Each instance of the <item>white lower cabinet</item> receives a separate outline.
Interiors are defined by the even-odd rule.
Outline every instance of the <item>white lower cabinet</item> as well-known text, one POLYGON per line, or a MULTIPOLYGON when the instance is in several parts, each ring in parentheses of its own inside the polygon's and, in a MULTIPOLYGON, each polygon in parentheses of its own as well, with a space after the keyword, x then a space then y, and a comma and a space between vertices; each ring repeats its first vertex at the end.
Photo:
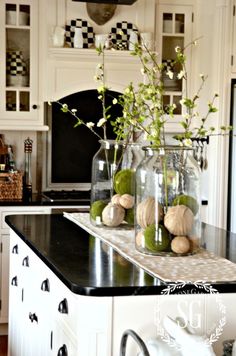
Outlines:
MULTIPOLYGON (((10 235, 10 281, 9 300, 10 304, 9 313, 9 351, 8 356, 115 356, 119 355, 120 344, 123 333, 128 329, 133 329, 145 341, 157 337, 157 330, 166 314, 174 320, 180 311, 185 315, 188 321, 192 319, 192 305, 196 307, 196 317, 200 315, 201 325, 198 334, 204 334, 204 328, 215 328, 218 324, 217 299, 211 294, 207 296, 198 294, 190 295, 137 295, 109 297, 96 297, 84 296, 73 293, 17 235, 12 229, 10 235)), ((235 294, 220 294, 223 303, 226 307, 226 324, 220 337, 213 346, 217 356, 222 354, 222 342, 227 339, 235 338, 236 318, 232 310, 235 300, 235 294)), ((127 351, 126 356, 136 356, 140 350, 138 344, 130 337, 127 344, 127 351)))
POLYGON ((61 356, 111 356, 112 316, 112 297, 90 297, 82 296, 72 293, 26 244, 11 230, 10 239, 10 249, 9 300, 10 304, 9 313, 9 356, 48 356, 52 355, 61 356))
POLYGON ((5 222, 5 218, 7 215, 30 214, 48 214, 52 211, 50 207, 35 206, 27 207, 20 207, 13 206, 15 207, 1 207, 0 210, 0 323, 8 323, 8 294, 9 288, 8 284, 9 278, 9 231, 10 231, 9 227, 5 222))

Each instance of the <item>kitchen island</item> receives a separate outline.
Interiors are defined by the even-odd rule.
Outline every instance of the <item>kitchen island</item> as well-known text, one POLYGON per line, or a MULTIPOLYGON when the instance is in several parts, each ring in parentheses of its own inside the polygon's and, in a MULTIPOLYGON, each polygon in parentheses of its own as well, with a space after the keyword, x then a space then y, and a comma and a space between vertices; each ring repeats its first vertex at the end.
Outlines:
MULTIPOLYGON (((119 344, 122 334, 126 329, 130 328, 141 334, 144 339, 156 336, 156 325, 158 316, 162 317, 167 309, 169 314, 175 313, 174 306, 179 295, 163 295, 163 291, 168 285, 159 279, 152 276, 128 261, 99 239, 92 236, 59 213, 58 215, 18 215, 6 217, 6 223, 11 227, 10 256, 10 302, 9 335, 10 355, 18 355, 16 345, 22 347, 24 356, 30 355, 29 351, 37 355, 34 350, 39 350, 38 356, 43 354, 52 355, 60 351, 62 355, 107 356, 118 355, 119 344), (37 342, 37 336, 40 331, 44 342, 37 342), (157 308, 161 301, 161 312, 157 308), (28 330, 22 334, 22 330, 28 330)), ((236 236, 226 231, 203 224, 203 241, 204 247, 236 263, 236 236)), ((211 284, 224 296, 224 302, 230 305, 236 292, 236 282, 231 281, 211 284)), ((228 327, 219 340, 219 349, 223 339, 234 337, 227 331, 236 326, 236 321, 231 314, 228 323, 228 327)), ((135 355, 134 351, 135 345, 130 345, 130 352, 126 355, 135 355)), ((200 295, 191 295, 192 300, 200 295)))

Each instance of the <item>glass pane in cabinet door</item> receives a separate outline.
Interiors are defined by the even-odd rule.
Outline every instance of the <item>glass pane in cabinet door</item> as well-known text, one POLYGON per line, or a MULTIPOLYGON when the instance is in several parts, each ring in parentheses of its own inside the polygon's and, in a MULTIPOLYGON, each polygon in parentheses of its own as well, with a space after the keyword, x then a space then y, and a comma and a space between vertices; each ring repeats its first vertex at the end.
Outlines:
POLYGON ((175 33, 180 33, 184 34, 185 30, 184 25, 184 14, 175 14, 175 33))
POLYGON ((19 26, 29 26, 30 24, 30 6, 28 5, 20 5, 19 8, 19 26))
POLYGON ((16 101, 17 103, 16 91, 6 91, 6 111, 16 111, 16 101))
POLYGON ((6 54, 6 86, 17 87, 29 87, 29 70, 30 72, 29 63, 29 45, 30 41, 29 36, 29 30, 25 29, 20 29, 6 28, 6 43, 7 47, 6 54))
POLYGON ((173 31, 173 14, 169 13, 163 13, 163 32, 166 33, 172 33, 173 31))
POLYGON ((178 46, 182 47, 183 45, 183 38, 179 37, 175 37, 163 36, 163 57, 162 62, 164 70, 162 79, 165 90, 170 91, 182 91, 182 79, 179 79, 179 75, 181 70, 181 68, 180 64, 176 63, 175 64, 176 54, 175 48, 178 46))
POLYGON ((180 103, 180 101, 182 98, 182 96, 175 96, 174 94, 173 98, 173 102, 176 106, 175 111, 174 109, 174 114, 177 115, 181 115, 182 113, 182 107, 180 103))
POLYGON ((23 91, 19 93, 20 105, 20 111, 29 111, 29 92, 27 92, 23 91))
POLYGON ((184 38, 179 36, 171 37, 173 36, 163 36, 162 51, 162 58, 166 60, 168 59, 172 59, 175 60, 176 58, 176 53, 175 48, 178 46, 182 48, 184 47, 184 38))
POLYGON ((164 110, 169 104, 170 106, 170 96, 168 95, 163 95, 163 102, 164 110))
POLYGON ((11 25, 15 26, 17 22, 17 9, 15 4, 6 4, 5 19, 5 24, 7 25, 11 25))

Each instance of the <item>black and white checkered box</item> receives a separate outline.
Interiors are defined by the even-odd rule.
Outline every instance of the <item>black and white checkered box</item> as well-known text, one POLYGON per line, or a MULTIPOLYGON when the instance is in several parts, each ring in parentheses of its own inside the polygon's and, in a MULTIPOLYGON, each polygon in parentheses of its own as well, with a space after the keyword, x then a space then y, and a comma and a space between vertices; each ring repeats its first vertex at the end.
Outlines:
POLYGON ((70 24, 65 26, 66 34, 65 32, 66 43, 70 45, 72 47, 74 47, 74 37, 75 29, 76 27, 81 28, 82 28, 83 42, 83 48, 87 48, 91 47, 94 43, 94 36, 93 27, 89 25, 89 23, 85 20, 80 19, 70 20, 70 24))
POLYGON ((21 75, 26 75, 26 64, 23 59, 23 56, 21 51, 10 51, 12 52, 7 52, 6 65, 6 69, 7 75, 14 75, 12 76, 21 75))
POLYGON ((129 40, 131 31, 135 31, 138 32, 137 27, 131 23, 130 23, 126 21, 124 21, 116 23, 116 26, 111 28, 111 39, 113 47, 117 49, 126 50, 128 49, 129 40))

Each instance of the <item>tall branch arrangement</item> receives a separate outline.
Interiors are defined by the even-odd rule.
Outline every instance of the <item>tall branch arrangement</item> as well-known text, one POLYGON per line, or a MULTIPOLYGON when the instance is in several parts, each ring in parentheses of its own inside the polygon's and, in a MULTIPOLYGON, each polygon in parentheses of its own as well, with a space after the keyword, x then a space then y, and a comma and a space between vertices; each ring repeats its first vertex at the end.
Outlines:
POLYGON ((107 123, 110 122, 118 140, 132 141, 135 132, 143 133, 145 140, 156 146, 166 145, 166 124, 172 120, 175 114, 176 107, 175 103, 166 105, 164 100, 166 93, 163 82, 163 76, 166 75, 171 79, 176 75, 178 80, 182 81, 182 98, 179 102, 182 108, 183 113, 179 122, 180 128, 180 133, 173 137, 183 145, 191 145, 193 138, 201 138, 216 135, 227 135, 234 128, 231 126, 222 126, 218 133, 213 126, 208 127, 208 120, 210 115, 217 112, 215 104, 218 94, 214 94, 212 98, 207 104, 205 114, 201 116, 197 108, 201 92, 207 79, 207 75, 200 74, 200 83, 196 92, 191 96, 189 92, 189 76, 187 72, 186 63, 187 59, 186 52, 188 47, 198 44, 194 40, 184 48, 176 47, 175 50, 176 56, 174 63, 179 70, 177 73, 165 67, 160 61, 157 53, 150 50, 143 45, 138 43, 134 44, 134 51, 131 51, 131 55, 139 58, 141 67, 140 69, 143 76, 143 81, 135 85, 132 82, 127 85, 123 92, 118 98, 113 98, 113 105, 121 105, 122 109, 122 116, 111 120, 110 112, 111 106, 106 107, 105 97, 109 89, 106 84, 105 75, 105 55, 106 49, 101 47, 96 48, 98 55, 102 58, 101 62, 97 66, 94 78, 97 83, 98 98, 102 104, 102 117, 98 118, 95 122, 84 122, 78 115, 79 108, 70 109, 67 104, 57 101, 63 112, 68 112, 74 116, 77 120, 75 127, 84 125, 89 129, 100 139, 110 139, 107 136, 107 123), (103 128, 103 136, 99 135, 95 130, 95 126, 103 128))

